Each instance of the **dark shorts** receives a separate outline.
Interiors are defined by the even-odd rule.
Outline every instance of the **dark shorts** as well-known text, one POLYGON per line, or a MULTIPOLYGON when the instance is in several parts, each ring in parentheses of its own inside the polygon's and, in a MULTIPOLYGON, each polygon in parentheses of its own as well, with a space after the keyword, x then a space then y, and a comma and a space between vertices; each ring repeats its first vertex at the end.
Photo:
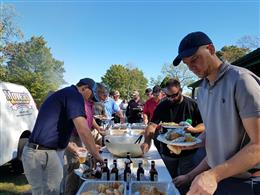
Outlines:
POLYGON ((260 195, 260 177, 251 177, 253 178, 244 179, 232 178, 228 178, 220 182, 219 182, 217 190, 214 194, 215 195, 260 195))

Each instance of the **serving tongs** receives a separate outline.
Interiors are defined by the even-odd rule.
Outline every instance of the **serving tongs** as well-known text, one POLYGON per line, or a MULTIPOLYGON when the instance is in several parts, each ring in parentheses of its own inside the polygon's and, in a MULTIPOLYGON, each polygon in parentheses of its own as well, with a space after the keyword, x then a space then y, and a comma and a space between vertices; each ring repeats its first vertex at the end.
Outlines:
POLYGON ((141 142, 143 135, 140 135, 134 143, 137 144, 139 144, 141 142))

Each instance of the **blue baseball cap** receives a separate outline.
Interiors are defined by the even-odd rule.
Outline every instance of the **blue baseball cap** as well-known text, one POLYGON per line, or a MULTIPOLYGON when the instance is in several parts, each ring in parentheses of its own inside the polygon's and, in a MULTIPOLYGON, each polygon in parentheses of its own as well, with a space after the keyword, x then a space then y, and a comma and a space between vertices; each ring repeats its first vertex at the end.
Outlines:
POLYGON ((84 79, 79 79, 81 80, 77 83, 77 87, 78 86, 86 85, 92 90, 93 96, 92 100, 95 102, 99 101, 99 98, 96 96, 97 92, 96 93, 97 88, 96 83, 93 79, 89 78, 82 78, 84 79))
POLYGON ((205 45, 212 44, 212 42, 211 40, 205 33, 201 32, 192 32, 185 36, 180 43, 178 50, 178 56, 173 60, 173 64, 174 66, 178 66, 183 58, 192 56, 193 55, 194 55, 200 46, 205 45))

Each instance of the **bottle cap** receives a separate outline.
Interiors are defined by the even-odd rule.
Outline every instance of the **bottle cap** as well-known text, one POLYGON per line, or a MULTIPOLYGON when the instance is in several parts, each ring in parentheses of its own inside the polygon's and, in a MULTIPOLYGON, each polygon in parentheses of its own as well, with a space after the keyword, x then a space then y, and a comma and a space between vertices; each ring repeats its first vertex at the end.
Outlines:
POLYGON ((185 121, 191 125, 192 123, 192 119, 188 119, 185 121))

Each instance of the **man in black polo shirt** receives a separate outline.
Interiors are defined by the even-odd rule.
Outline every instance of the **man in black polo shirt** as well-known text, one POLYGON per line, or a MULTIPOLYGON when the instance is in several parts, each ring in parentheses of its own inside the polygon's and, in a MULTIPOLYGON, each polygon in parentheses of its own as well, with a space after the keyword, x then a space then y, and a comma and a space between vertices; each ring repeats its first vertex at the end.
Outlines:
POLYGON ((98 161, 103 162, 103 160, 96 147, 89 128, 86 121, 85 114, 84 100, 82 95, 90 91, 95 94, 96 83, 91 78, 86 78, 80 80, 76 86, 73 85, 62 89, 54 93, 45 100, 41 107, 33 130, 28 143, 23 152, 22 158, 25 174, 29 182, 32 186, 32 193, 36 195, 43 194, 60 194, 60 185, 63 175, 63 165, 62 161, 64 150, 67 146, 73 129, 75 127, 82 141, 88 150, 98 161))
POLYGON ((172 122, 179 123, 188 119, 192 119, 192 125, 185 130, 195 135, 203 131, 204 127, 196 102, 190 98, 182 95, 182 91, 179 80, 171 79, 166 83, 167 93, 167 98, 160 103, 155 110, 153 117, 151 121, 146 129, 145 134, 145 143, 141 146, 144 153, 148 151, 150 147, 152 137, 154 140, 155 144, 160 151, 161 156, 165 163, 167 168, 173 178, 181 174, 186 173, 194 167, 192 157, 196 150, 184 150, 178 155, 170 153, 170 151, 167 147, 167 145, 157 141, 156 137, 158 136, 159 132, 157 128, 160 122, 172 122))

